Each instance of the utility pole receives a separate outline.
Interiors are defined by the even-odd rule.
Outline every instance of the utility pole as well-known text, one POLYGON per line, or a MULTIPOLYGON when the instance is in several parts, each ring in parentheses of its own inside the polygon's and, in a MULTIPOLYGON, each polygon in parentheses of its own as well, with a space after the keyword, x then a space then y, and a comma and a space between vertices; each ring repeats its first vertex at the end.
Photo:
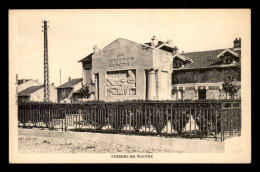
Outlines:
POLYGON ((60 70, 60 86, 61 84, 61 68, 60 70))
POLYGON ((16 103, 18 106, 18 74, 16 74, 16 103))
POLYGON ((48 46, 47 33, 47 29, 49 26, 48 27, 47 22, 50 22, 45 20, 43 22, 44 24, 43 29, 44 27, 43 33, 44 31, 44 100, 45 102, 49 102, 49 74, 48 57, 48 46))

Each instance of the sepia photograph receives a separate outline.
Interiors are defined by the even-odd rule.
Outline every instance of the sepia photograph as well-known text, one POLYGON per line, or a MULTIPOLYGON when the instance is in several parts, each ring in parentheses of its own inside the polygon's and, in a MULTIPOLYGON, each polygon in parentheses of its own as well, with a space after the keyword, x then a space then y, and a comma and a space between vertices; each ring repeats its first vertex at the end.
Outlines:
POLYGON ((107 9, 25 10, 9 10, 9 164, 36 163, 251 163, 251 9, 107 9))

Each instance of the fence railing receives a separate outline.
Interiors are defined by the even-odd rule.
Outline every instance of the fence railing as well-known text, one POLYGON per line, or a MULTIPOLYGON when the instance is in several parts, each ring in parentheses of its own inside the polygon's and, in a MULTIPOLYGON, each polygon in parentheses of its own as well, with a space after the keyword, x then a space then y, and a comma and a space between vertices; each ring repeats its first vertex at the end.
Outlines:
POLYGON ((39 127, 48 128, 51 130, 55 129, 81 131, 89 131, 115 133, 135 134, 160 135, 172 137, 205 138, 215 138, 215 140, 220 139, 222 142, 225 138, 241 134, 241 102, 167 102, 133 102, 127 103, 99 103, 77 104, 58 104, 36 103, 23 103, 18 105, 18 126, 31 128, 34 127, 39 127))

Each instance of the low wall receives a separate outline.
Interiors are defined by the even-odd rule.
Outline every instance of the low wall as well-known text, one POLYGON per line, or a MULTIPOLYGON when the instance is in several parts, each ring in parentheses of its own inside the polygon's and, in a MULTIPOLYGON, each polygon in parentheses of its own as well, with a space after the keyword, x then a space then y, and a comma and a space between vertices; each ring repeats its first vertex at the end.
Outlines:
POLYGON ((193 153, 223 153, 225 150, 225 142, 214 141, 208 140, 190 139, 178 138, 168 138, 153 136, 140 136, 113 134, 96 133, 82 132, 75 132, 53 131, 48 130, 30 129, 18 129, 18 135, 40 136, 45 137, 50 137, 63 138, 80 140, 85 141, 89 140, 97 142, 105 142, 119 144, 128 145, 132 146, 145 147, 169 149, 176 151, 181 151, 193 153))

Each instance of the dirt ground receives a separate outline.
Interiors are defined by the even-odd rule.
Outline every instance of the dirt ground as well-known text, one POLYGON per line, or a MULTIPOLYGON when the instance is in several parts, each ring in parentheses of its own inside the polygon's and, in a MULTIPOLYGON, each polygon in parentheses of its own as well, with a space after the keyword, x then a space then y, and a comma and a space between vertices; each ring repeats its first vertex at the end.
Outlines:
POLYGON ((103 142, 86 141, 74 140, 62 138, 43 137, 19 135, 18 140, 19 145, 18 143, 19 152, 22 153, 183 153, 165 149, 157 149, 151 148, 137 147, 125 145, 115 144, 103 142))

